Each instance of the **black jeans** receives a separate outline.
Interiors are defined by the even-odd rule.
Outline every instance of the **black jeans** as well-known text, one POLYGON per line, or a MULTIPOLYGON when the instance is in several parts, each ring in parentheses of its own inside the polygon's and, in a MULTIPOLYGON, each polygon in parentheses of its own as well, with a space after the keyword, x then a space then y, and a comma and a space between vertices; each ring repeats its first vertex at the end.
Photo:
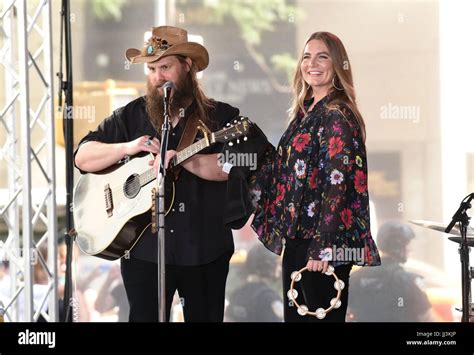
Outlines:
MULTIPOLYGON (((177 289, 182 302, 185 321, 190 322, 222 322, 224 314, 226 280, 229 269, 229 263, 232 253, 225 253, 216 260, 208 264, 195 266, 188 266, 166 265, 166 319, 169 320, 171 306, 174 294, 177 289)), ((121 258, 121 265, 122 275, 130 307, 129 322, 158 322, 158 297, 157 274, 157 264, 137 259, 129 259, 121 258)))
MULTIPOLYGON (((314 316, 308 315, 302 316, 297 313, 297 307, 292 304, 287 295, 291 282, 291 273, 305 267, 307 263, 306 258, 307 252, 311 239, 306 240, 300 239, 286 239, 282 265, 283 283, 284 317, 285 322, 345 322, 348 302, 349 274, 353 265, 343 265, 335 268, 335 273, 345 284, 341 297, 341 307, 333 310, 326 314, 325 318, 321 320, 314 316)), ((302 274, 302 279, 294 284, 294 288, 298 293, 296 300, 300 305, 305 304, 310 311, 314 312, 318 308, 322 308, 326 309, 330 307, 330 300, 336 297, 337 292, 334 288, 334 284, 335 280, 333 276, 328 276, 320 272, 311 272, 307 271, 302 274)))

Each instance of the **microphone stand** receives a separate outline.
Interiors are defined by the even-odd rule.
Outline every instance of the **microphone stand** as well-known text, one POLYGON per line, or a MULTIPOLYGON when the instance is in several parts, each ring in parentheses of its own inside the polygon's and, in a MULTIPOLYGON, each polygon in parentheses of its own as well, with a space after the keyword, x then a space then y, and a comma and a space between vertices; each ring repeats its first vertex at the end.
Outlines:
POLYGON ((157 265, 158 269, 158 318, 159 322, 166 322, 166 299, 165 276, 165 179, 166 175, 165 162, 170 130, 169 104, 170 96, 170 88, 164 86, 164 118, 161 135, 160 162, 160 166, 159 175, 157 180, 158 198, 154 200, 155 206, 155 221, 157 221, 158 237, 157 249, 158 255, 158 261, 157 265))
POLYGON ((460 223, 461 241, 459 249, 461 264, 462 286, 462 322, 470 322, 470 291, 471 289, 469 253, 470 252, 467 241, 467 230, 470 218, 467 214, 466 211, 472 207, 470 203, 474 197, 474 193, 472 193, 465 197, 453 217, 452 220, 445 230, 448 234, 457 222, 460 223))
POLYGON ((62 103, 62 91, 64 91, 65 97, 65 106, 63 112, 63 129, 65 149, 66 167, 66 207, 65 211, 66 217, 66 226, 65 241, 67 249, 66 254, 66 262, 65 281, 63 301, 63 308, 64 314, 60 321, 67 322, 72 322, 73 320, 71 309, 75 304, 72 293, 72 277, 71 268, 73 253, 73 243, 76 233, 74 229, 74 225, 72 209, 72 198, 74 179, 73 152, 73 88, 72 61, 71 33, 70 12, 70 0, 62 0, 61 15, 60 46, 60 70, 57 74, 59 81, 58 103, 60 111, 62 103), (63 46, 63 33, 64 35, 66 76, 66 80, 63 82, 63 68, 62 64, 63 46))

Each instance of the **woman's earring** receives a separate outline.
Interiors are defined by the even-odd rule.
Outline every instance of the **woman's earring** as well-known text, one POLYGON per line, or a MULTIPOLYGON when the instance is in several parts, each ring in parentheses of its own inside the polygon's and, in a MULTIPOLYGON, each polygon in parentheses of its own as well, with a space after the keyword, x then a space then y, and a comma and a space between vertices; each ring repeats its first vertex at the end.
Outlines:
POLYGON ((335 75, 332 80, 332 84, 335 89, 338 90, 345 90, 342 88, 340 88, 335 85, 335 81, 336 75, 335 75))

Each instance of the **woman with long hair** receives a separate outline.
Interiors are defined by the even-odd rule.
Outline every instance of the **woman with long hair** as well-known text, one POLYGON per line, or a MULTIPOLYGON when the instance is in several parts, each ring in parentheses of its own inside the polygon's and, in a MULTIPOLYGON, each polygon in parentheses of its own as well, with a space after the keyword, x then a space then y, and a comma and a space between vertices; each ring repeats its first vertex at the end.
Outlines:
POLYGON ((309 37, 300 56, 293 82, 293 100, 289 113, 289 124, 274 154, 257 174, 254 191, 257 208, 252 226, 265 246, 280 255, 284 244, 283 267, 283 286, 285 302, 285 321, 345 321, 348 301, 349 274, 353 265, 370 266, 380 265, 380 257, 370 232, 369 199, 367 187, 367 163, 365 145, 365 123, 357 107, 350 63, 345 49, 339 37, 327 32, 316 32, 309 37), (337 276, 344 282, 341 298, 341 306, 317 317, 302 316, 287 293, 290 287, 292 273, 304 267, 311 271, 303 274, 301 282, 295 282, 299 304, 304 304, 312 313, 318 308, 328 308, 335 295, 334 278, 327 275, 329 266, 333 267, 337 276))

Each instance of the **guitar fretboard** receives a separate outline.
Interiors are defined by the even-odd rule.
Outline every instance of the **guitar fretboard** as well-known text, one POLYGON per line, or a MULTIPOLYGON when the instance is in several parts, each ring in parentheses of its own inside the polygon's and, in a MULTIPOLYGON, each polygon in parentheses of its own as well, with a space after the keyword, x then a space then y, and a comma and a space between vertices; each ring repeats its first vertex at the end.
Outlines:
POLYGON ((181 164, 181 163, 197 153, 202 150, 208 147, 209 145, 206 139, 201 139, 188 147, 177 153, 175 157, 173 158, 173 162, 174 166, 181 164))
POLYGON ((157 178, 156 177, 156 176, 153 168, 150 169, 139 175, 140 186, 143 186, 152 181, 157 178))
MULTIPOLYGON (((206 139, 201 139, 188 147, 177 153, 172 160, 172 166, 176 166, 180 164, 186 160, 200 151, 206 148, 210 145, 206 139)), ((152 168, 139 175, 140 186, 143 186, 156 179, 156 176, 153 168, 152 168)))

